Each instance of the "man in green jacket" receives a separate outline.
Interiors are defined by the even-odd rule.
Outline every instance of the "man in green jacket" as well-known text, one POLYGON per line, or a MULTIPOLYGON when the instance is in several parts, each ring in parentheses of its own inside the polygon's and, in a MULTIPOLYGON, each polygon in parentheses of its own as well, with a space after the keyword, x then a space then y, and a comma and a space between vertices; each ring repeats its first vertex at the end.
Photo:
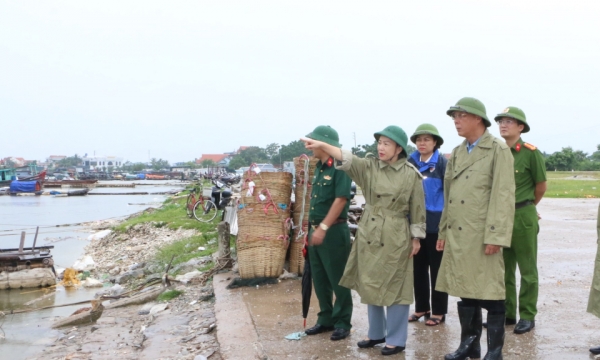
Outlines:
MULTIPOLYGON (((600 203, 599 205, 597 219, 597 252, 595 261, 595 265, 593 278, 592 285, 590 288, 590 294, 588 303, 587 312, 591 313, 600 318, 600 203)), ((596 346, 589 349, 592 354, 596 355, 600 354, 600 346, 596 346)))
POLYGON ((486 129, 492 124, 487 118, 485 106, 477 99, 467 97, 461 99, 446 112, 452 117, 459 136, 464 137, 465 141, 453 150, 447 166, 444 181, 444 207, 440 224, 437 249, 444 252, 435 289, 462 298, 458 305, 458 312, 461 325, 461 343, 456 351, 445 356, 445 360, 461 360, 467 358, 480 358, 480 339, 482 331, 482 307, 488 310, 488 330, 487 334, 488 352, 485 359, 501 359, 504 339, 505 305, 504 263, 501 248, 510 247, 515 207, 515 182, 513 174, 513 159, 509 147, 502 141, 492 136, 486 129))
POLYGON ((521 138, 521 134, 529 132, 530 128, 523 111, 516 107, 508 107, 495 117, 502 137, 510 148, 514 159, 514 172, 516 189, 515 196, 515 216, 512 236, 511 247, 504 249, 503 254, 505 266, 506 306, 506 325, 516 325, 513 333, 521 334, 531 331, 535 326, 535 317, 537 313, 538 285, 537 254, 537 236, 539 231, 538 216, 536 206, 542 198, 546 190, 546 175, 545 164, 542 154, 535 146, 525 142, 521 138), (518 264, 521 277, 520 289, 518 301, 519 315, 519 323, 516 322, 517 299, 515 273, 518 264))
MULTIPOLYGON (((312 187, 309 216, 309 242, 308 253, 315 292, 319 301, 320 310, 318 317, 317 324, 305 331, 307 335, 314 335, 327 331, 335 330, 329 339, 336 341, 346 338, 350 333, 353 304, 350 289, 340 286, 339 282, 344 272, 351 248, 350 234, 347 222, 347 217, 350 201, 351 189, 351 180, 345 172, 335 169, 333 158, 320 149, 313 149, 313 155, 319 159, 316 166, 315 175, 312 181, 312 187), (333 293, 336 299, 332 305, 333 293)), ((332 128, 328 126, 319 126, 306 137, 318 140, 339 148, 338 133, 332 128)))

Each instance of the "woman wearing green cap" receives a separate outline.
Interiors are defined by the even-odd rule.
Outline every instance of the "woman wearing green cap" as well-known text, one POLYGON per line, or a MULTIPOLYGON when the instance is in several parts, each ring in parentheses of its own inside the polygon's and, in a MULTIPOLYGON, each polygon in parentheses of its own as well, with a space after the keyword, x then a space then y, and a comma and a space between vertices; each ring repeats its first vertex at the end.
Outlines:
POLYGON ((417 150, 409 156, 408 161, 416 167, 422 175, 426 204, 426 238, 421 241, 421 249, 414 259, 414 280, 415 302, 415 313, 409 317, 409 322, 418 321, 420 317, 430 315, 425 324, 429 326, 435 326, 444 321, 447 312, 448 294, 444 292, 436 291, 435 287, 438 271, 441 263, 443 252, 437 251, 436 246, 442 211, 444 207, 444 188, 443 184, 446 167, 448 161, 438 150, 443 143, 443 139, 440 135, 436 127, 430 124, 421 124, 410 138, 417 146, 417 150))
POLYGON ((319 141, 303 138, 307 149, 320 149, 336 159, 336 168, 343 170, 361 187, 366 204, 344 273, 339 285, 358 291, 361 301, 368 305, 369 330, 367 339, 358 342, 359 348, 369 348, 385 342, 386 346, 381 349, 382 355, 392 355, 403 351, 406 345, 409 307, 413 300, 413 270, 412 257, 419 252, 420 240, 425 238, 426 219, 424 193, 420 174, 416 168, 408 163, 406 151, 407 137, 404 131, 396 126, 389 126, 374 135, 377 142, 378 160, 372 157, 360 158, 350 152, 319 141))

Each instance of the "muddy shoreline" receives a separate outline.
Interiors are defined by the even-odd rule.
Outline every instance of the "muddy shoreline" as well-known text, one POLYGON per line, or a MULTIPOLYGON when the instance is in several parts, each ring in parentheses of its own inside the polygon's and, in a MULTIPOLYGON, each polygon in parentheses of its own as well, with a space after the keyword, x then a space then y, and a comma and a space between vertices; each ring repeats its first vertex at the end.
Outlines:
MULTIPOLYGON (((152 301, 145 304, 118 308, 106 309, 95 324, 59 328, 53 332, 48 345, 42 351, 26 359, 184 359, 195 360, 206 359, 221 360, 216 334, 216 322, 214 310, 214 294, 211 281, 203 285, 193 279, 185 282, 173 281, 169 290, 181 291, 181 295, 165 302, 152 301)), ((90 256, 94 263, 84 270, 92 277, 106 283, 115 283, 112 287, 98 288, 97 296, 101 293, 115 295, 162 275, 163 267, 151 261, 158 247, 195 235, 195 230, 173 230, 150 223, 135 225, 122 234, 105 231, 122 222, 115 219, 86 224, 91 233, 105 236, 90 239, 82 258, 90 256)), ((212 261, 212 257, 208 256, 180 265, 177 270, 182 274, 194 270, 201 264, 212 261)), ((137 216, 153 209, 147 209, 129 217, 137 216)), ((108 299, 104 304, 110 304, 108 299)))

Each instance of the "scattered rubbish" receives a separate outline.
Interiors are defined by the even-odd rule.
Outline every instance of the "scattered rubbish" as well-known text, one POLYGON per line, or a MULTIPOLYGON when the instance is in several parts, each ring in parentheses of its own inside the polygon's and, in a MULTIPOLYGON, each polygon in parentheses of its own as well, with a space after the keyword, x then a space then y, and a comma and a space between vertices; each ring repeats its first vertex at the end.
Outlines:
POLYGON ((300 340, 307 335, 306 334, 303 330, 302 332, 297 332, 289 334, 285 336, 285 339, 290 340, 300 340))
POLYGON ((91 270, 95 268, 95 263, 91 256, 87 255, 86 255, 76 261, 72 267, 74 269, 78 271, 87 271, 91 270))
POLYGON ((109 235, 112 231, 108 229, 107 230, 103 230, 95 233, 89 236, 88 236, 87 240, 91 241, 98 240, 99 240, 109 235))

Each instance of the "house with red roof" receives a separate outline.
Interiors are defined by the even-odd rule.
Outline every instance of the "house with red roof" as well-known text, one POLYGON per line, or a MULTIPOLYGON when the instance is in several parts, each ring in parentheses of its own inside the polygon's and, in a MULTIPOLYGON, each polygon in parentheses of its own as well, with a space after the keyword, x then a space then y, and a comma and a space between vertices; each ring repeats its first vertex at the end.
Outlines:
POLYGON ((196 159, 196 164, 201 165, 204 161, 209 160, 216 164, 216 167, 227 167, 231 159, 230 155, 226 154, 202 154, 202 156, 198 159, 196 159))

